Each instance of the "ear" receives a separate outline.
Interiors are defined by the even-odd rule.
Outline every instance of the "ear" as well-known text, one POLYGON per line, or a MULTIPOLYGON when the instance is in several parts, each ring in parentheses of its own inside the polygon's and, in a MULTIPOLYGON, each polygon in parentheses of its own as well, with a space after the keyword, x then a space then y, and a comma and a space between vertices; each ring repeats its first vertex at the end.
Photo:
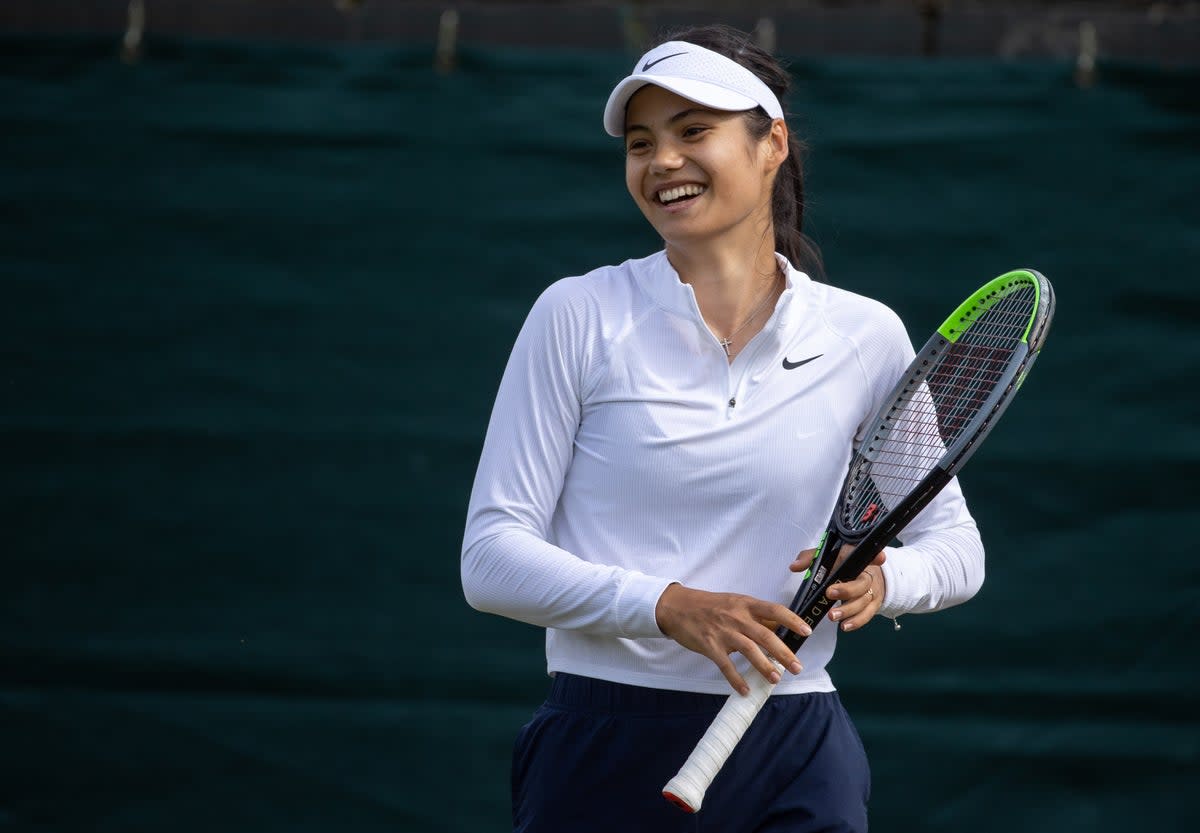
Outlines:
POLYGON ((775 171, 785 162, 789 155, 789 132, 786 122, 782 119, 774 119, 768 134, 764 139, 767 145, 767 155, 768 171, 775 171))

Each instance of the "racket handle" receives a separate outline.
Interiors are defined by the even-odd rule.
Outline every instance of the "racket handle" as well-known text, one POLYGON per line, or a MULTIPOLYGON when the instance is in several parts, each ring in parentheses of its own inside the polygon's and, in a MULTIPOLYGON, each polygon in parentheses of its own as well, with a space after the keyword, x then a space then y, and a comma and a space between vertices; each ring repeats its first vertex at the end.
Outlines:
MULTIPOLYGON (((730 696, 679 771, 663 788, 664 797, 685 811, 693 814, 700 809, 706 791, 776 686, 756 671, 751 671, 749 683, 749 693, 745 695, 735 694, 730 696)), ((778 672, 783 673, 783 667, 771 658, 778 672)))

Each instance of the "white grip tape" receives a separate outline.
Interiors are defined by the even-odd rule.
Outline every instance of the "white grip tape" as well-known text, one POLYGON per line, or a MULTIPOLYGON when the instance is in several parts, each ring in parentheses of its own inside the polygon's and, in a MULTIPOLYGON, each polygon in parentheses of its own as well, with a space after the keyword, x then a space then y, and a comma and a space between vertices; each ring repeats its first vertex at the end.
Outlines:
MULTIPOLYGON (((698 811, 708 788, 776 686, 755 670, 749 674, 749 693, 731 695, 680 770, 663 788, 663 794, 683 808, 692 812, 698 811)), ((772 659, 772 663, 781 675, 784 668, 772 659)))

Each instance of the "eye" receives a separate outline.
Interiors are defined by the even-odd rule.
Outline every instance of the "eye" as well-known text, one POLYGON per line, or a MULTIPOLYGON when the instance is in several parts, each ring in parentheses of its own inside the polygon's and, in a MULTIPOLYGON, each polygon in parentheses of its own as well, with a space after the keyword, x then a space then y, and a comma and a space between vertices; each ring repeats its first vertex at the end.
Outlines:
POLYGON ((628 142, 626 146, 626 153, 631 154, 637 153, 646 149, 649 147, 649 142, 644 139, 633 139, 628 142))
POLYGON ((702 135, 710 129, 709 127, 702 125, 692 125, 685 128, 682 133, 684 138, 697 138, 702 135))

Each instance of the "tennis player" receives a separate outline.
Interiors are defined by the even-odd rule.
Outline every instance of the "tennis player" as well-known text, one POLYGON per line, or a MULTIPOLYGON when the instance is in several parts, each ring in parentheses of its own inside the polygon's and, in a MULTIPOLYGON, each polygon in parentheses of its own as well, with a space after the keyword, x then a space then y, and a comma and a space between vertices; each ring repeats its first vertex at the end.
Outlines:
POLYGON ((829 518, 862 426, 914 356, 901 320, 880 303, 814 280, 820 258, 803 233, 802 147, 789 130, 782 104, 790 79, 779 63, 736 29, 706 27, 682 32, 646 53, 612 92, 602 117, 605 130, 625 143, 627 191, 666 245, 654 254, 558 281, 537 299, 516 341, 497 394, 469 505, 461 564, 464 592, 471 606, 545 628, 549 695, 516 739, 512 772, 513 830, 579 833, 625 831, 813 832, 866 830, 870 779, 865 751, 826 670, 840 632, 859 630, 875 616, 939 610, 970 598, 983 582, 983 548, 957 483, 949 485, 906 530, 902 546, 885 550, 861 577, 830 589, 839 604, 795 656, 774 635, 778 623, 805 635, 810 630, 787 608, 829 518), (749 674, 774 675, 768 653, 789 671, 714 782, 697 817, 668 804, 660 794, 732 690, 744 692, 749 674))

